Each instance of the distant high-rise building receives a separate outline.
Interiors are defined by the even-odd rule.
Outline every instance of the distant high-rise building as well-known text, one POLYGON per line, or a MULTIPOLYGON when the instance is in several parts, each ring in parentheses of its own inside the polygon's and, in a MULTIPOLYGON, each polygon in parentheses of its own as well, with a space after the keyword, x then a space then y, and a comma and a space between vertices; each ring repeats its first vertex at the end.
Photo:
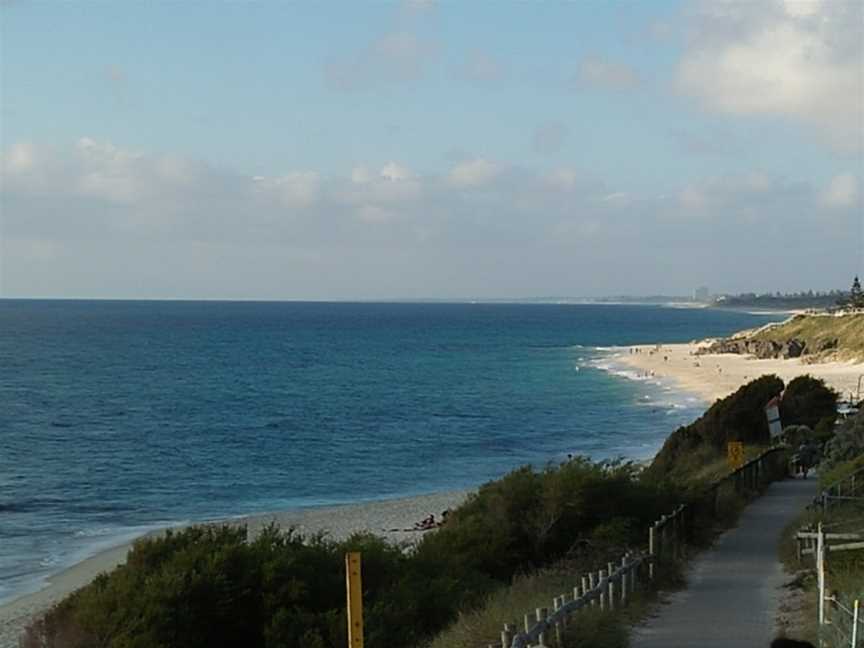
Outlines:
POLYGON ((695 289, 693 295, 694 301, 701 302, 707 302, 710 296, 710 292, 708 287, 703 286, 695 289))

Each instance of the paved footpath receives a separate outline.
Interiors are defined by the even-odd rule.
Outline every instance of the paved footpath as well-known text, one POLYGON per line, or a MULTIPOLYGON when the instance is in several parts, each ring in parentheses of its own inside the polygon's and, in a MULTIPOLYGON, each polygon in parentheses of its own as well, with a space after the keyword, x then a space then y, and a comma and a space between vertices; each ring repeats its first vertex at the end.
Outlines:
POLYGON ((740 518, 738 527, 723 534, 714 547, 697 558, 687 576, 687 588, 674 594, 645 625, 633 630, 632 648, 768 648, 776 632, 777 609, 783 583, 787 580, 777 559, 777 545, 783 529, 816 496, 817 479, 806 480, 792 479, 773 483, 762 497, 750 504, 740 518))

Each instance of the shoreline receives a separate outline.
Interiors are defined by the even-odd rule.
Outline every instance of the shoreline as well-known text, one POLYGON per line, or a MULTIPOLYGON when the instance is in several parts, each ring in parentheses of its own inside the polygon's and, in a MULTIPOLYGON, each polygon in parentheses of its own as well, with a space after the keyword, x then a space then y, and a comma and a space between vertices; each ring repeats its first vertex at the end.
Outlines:
POLYGON ((719 399, 729 395, 748 382, 765 374, 776 374, 786 383, 798 376, 809 375, 823 380, 843 398, 856 393, 859 376, 864 375, 864 362, 840 361, 806 364, 797 359, 761 359, 735 354, 715 354, 695 355, 696 350, 704 346, 702 342, 685 343, 649 345, 635 345, 631 347, 622 347, 613 359, 631 368, 657 378, 671 380, 679 389, 699 395, 710 404, 719 399))
MULTIPOLYGON (((433 513, 438 520, 442 511, 459 506, 472 491, 449 491, 413 496, 346 504, 328 505, 236 516, 166 527, 143 533, 135 538, 99 552, 47 578, 40 590, 23 594, 0 605, 0 648, 17 648, 19 636, 28 623, 73 592, 91 582, 95 577, 124 563, 129 551, 138 539, 157 536, 168 530, 179 530, 189 526, 210 524, 247 525, 252 537, 268 524, 274 522, 284 529, 293 526, 306 537, 322 532, 337 542, 357 532, 370 532, 396 544, 409 545, 424 535, 412 529, 414 523, 433 513)), ((695 399, 694 408, 704 411, 717 399, 733 392, 741 384, 764 373, 776 373, 787 382, 790 372, 799 375, 808 373, 821 377, 816 369, 825 365, 804 365, 796 360, 753 360, 740 356, 722 355, 690 356, 699 343, 605 347, 612 352, 608 357, 617 365, 646 375, 636 378, 607 368, 597 367, 626 379, 669 386, 670 390, 695 399), (687 365, 697 361, 712 368, 715 357, 722 373, 688 371, 687 365), (748 363, 752 368, 749 374, 732 371, 731 364, 748 363), (783 372, 766 368, 759 373, 755 367, 760 364, 786 366, 783 372), (640 353, 630 353, 630 349, 638 349, 640 353)), ((845 378, 849 372, 847 365, 855 367, 864 375, 864 363, 830 363, 844 366, 840 372, 845 378)), ((652 455, 662 446, 662 440, 652 455)))
MULTIPOLYGON (((420 539, 425 532, 413 530, 414 524, 432 513, 439 520, 442 511, 459 506, 474 491, 449 491, 407 497, 279 511, 206 521, 196 524, 246 525, 252 538, 264 527, 274 522, 284 529, 292 526, 305 536, 323 533, 335 541, 340 541, 357 532, 370 532, 399 545, 409 545, 420 539)), ((17 597, 0 605, 0 648, 17 648, 20 635, 31 621, 73 592, 87 585, 101 573, 107 572, 124 563, 135 542, 144 538, 156 537, 170 530, 180 530, 193 525, 178 525, 147 532, 132 540, 104 550, 68 567, 48 578, 41 589, 17 597)))

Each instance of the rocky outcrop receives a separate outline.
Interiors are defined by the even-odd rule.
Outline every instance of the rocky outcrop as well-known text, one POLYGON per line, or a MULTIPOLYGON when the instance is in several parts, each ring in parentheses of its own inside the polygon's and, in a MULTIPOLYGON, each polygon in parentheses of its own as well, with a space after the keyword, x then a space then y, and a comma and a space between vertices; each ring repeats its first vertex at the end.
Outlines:
MULTIPOLYGON (((697 354, 730 354, 752 355, 759 359, 780 358, 798 358, 811 352, 805 340, 794 338, 783 340, 757 339, 747 338, 729 338, 716 341, 709 345, 698 350, 697 354)), ((833 340, 833 346, 822 344, 813 352, 819 352, 836 348, 838 340, 833 340)))

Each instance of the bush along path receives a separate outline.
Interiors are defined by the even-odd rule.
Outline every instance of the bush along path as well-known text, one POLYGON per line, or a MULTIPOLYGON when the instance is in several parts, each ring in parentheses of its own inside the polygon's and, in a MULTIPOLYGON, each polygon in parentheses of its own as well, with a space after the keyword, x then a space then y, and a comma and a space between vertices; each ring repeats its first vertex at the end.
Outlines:
POLYGON ((816 480, 788 479, 771 484, 762 497, 750 504, 741 515, 738 526, 722 535, 714 547, 697 558, 689 569, 687 588, 670 596, 668 604, 661 607, 656 616, 633 631, 632 648, 729 648, 766 648, 774 637, 778 603, 784 578, 783 569, 777 558, 777 544, 785 527, 812 501, 817 492, 816 480))

